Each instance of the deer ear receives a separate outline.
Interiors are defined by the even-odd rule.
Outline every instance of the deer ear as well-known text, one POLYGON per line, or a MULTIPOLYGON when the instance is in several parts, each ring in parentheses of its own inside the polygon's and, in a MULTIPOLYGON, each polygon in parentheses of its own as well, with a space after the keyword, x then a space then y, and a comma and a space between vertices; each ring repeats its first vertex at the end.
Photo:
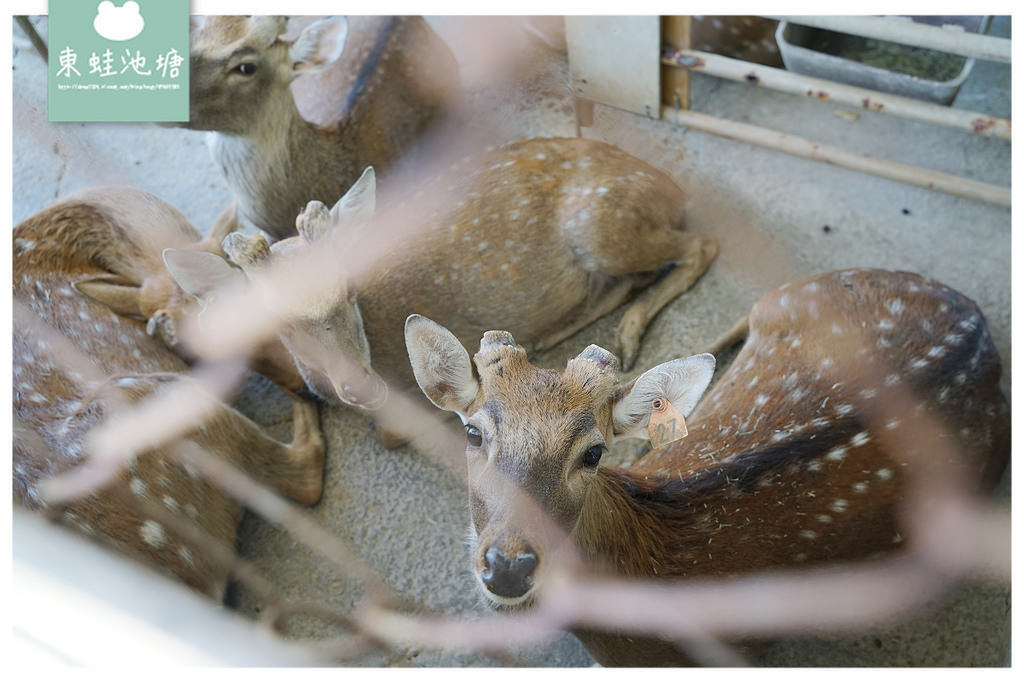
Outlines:
POLYGON ((338 200, 330 212, 334 225, 345 227, 359 223, 371 218, 375 210, 375 193, 376 189, 375 172, 372 166, 368 166, 357 181, 352 185, 343 197, 338 200))
POLYGON ((107 307, 116 314, 123 316, 141 320, 146 319, 141 310, 140 298, 141 288, 137 285, 125 284, 121 281, 100 277, 82 280, 74 283, 75 289, 85 296, 107 307))
POLYGON ((647 371, 635 380, 632 386, 613 406, 613 425, 616 438, 644 438, 654 399, 665 398, 686 417, 690 414, 709 385, 715 370, 715 358, 710 354, 705 353, 686 358, 673 360, 659 365, 647 371))
POLYGON ((405 326, 406 345, 417 383, 429 400, 439 408, 457 413, 465 419, 466 410, 476 397, 480 386, 474 376, 469 354, 456 337, 447 329, 427 318, 414 314, 408 317, 405 326))
POLYGON ((343 50, 347 34, 348 22, 342 17, 330 17, 316 21, 305 28, 291 46, 289 52, 295 73, 311 73, 328 68, 339 58, 343 50))
POLYGON ((215 290, 239 282, 245 282, 245 277, 241 270, 231 265, 221 257, 208 252, 202 251, 169 248, 164 250, 163 257, 166 266, 171 275, 182 289, 196 298, 205 307, 209 305, 215 290))

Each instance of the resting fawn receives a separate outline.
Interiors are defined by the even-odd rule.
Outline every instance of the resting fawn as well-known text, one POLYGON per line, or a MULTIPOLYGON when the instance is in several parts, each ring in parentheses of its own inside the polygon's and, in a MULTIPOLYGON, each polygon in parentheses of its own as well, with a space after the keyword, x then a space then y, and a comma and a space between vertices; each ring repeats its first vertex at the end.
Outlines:
MULTIPOLYGON (((127 188, 110 188, 67 199, 31 217, 14 228, 13 449, 13 498, 27 508, 45 510, 65 523, 126 554, 146 562, 215 598, 223 593, 229 569, 151 514, 151 505, 181 523, 198 526, 213 542, 232 547, 243 507, 175 460, 172 449, 184 439, 207 453, 245 467, 296 500, 310 505, 319 498, 322 485, 323 444, 314 403, 295 400, 293 442, 288 446, 269 437, 256 424, 222 403, 179 439, 136 455, 115 483, 54 509, 40 492, 44 481, 85 463, 90 456, 89 432, 144 398, 181 389, 186 362, 147 331, 147 322, 159 319, 155 311, 179 311, 174 300, 181 294, 159 260, 164 247, 191 245, 199 236, 180 213, 151 195, 127 188)), ((219 221, 231 223, 226 213, 219 221)))
MULTIPOLYGON (((911 479, 940 452, 915 452, 920 438, 899 438, 928 418, 929 437, 955 446, 968 486, 991 487, 1003 470, 1009 454, 1009 412, 999 388, 1000 361, 976 304, 944 285, 912 274, 874 270, 850 270, 817 276, 785 286, 762 297, 744 324, 750 336, 731 366, 704 400, 696 405, 714 373, 714 356, 702 354, 661 364, 628 383, 619 379, 615 355, 591 345, 561 372, 533 367, 509 332, 486 332, 473 361, 454 334, 426 318, 410 316, 405 337, 418 384, 436 406, 458 414, 466 426, 475 575, 482 594, 495 606, 507 609, 527 608, 543 588, 545 567, 556 550, 546 527, 511 505, 517 490, 525 491, 573 540, 591 571, 611 576, 675 578, 713 576, 858 559, 899 548, 906 538, 899 511, 911 479), (622 437, 646 436, 653 415, 672 407, 689 420, 689 436, 652 450, 628 469, 598 465, 609 442, 622 437)), ((615 665, 681 664, 689 662, 669 642, 582 629, 576 633, 599 663, 615 665)))

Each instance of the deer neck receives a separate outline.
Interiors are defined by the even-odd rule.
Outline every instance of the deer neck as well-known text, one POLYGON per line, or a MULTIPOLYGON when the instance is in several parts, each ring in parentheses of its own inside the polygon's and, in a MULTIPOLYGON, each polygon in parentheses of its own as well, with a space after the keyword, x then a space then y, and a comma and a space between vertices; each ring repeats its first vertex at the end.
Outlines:
POLYGON ((305 204, 303 198, 316 183, 316 179, 308 177, 314 170, 324 168, 324 158, 330 151, 319 138, 317 127, 303 119, 288 89, 278 96, 270 98, 252 128, 244 135, 211 132, 208 142, 247 218, 260 227, 273 226, 282 233, 291 234, 296 214, 305 204), (281 192, 291 192, 302 194, 282 202, 281 192))
POLYGON ((700 545, 707 536, 699 520, 707 497, 698 498, 676 480, 647 479, 618 468, 600 468, 589 492, 574 535, 581 552, 597 572, 629 576, 681 576, 692 562, 689 557, 702 553, 700 545))

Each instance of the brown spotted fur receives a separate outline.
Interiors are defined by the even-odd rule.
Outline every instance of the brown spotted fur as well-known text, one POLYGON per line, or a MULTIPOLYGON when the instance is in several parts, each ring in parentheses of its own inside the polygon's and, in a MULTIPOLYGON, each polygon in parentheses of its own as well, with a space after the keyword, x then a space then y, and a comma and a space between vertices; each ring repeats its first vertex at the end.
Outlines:
MULTIPOLYGON (((188 370, 183 360, 147 332, 145 322, 120 316, 75 290, 73 284, 85 278, 115 276, 135 285, 166 278, 160 256, 164 246, 193 246, 198 236, 181 214, 151 195, 127 188, 110 188, 63 201, 29 218, 14 228, 13 295, 16 308, 13 343, 13 494, 16 503, 51 514, 65 524, 176 577, 199 591, 219 598, 227 581, 227 568, 202 553, 200 549, 154 519, 136 500, 157 506, 183 523, 197 525, 216 543, 232 548, 242 507, 177 463, 165 447, 139 455, 111 486, 59 508, 50 508, 40 493, 40 483, 87 461, 87 433, 123 407, 157 391, 171 389, 175 377, 188 370)), ((295 402, 295 438, 291 447, 268 438, 257 425, 225 405, 185 437, 209 452, 246 466, 301 502, 314 503, 321 490, 323 446, 314 405, 295 402)))
MULTIPOLYGON (((717 243, 710 238, 685 232, 685 192, 664 173, 606 143, 578 138, 538 138, 517 142, 465 160, 422 188, 422 202, 399 208, 403 230, 409 216, 422 217, 421 228, 402 247, 389 252, 386 262, 355 283, 356 299, 339 289, 328 315, 305 314, 291 332, 283 333, 286 347, 296 348, 287 336, 310 335, 328 359, 359 354, 351 323, 359 314, 372 354, 373 370, 399 390, 415 387, 401 332, 407 316, 414 312, 442 321, 466 345, 481 329, 501 325, 533 348, 547 348, 621 305, 670 266, 676 266, 625 311, 618 332, 618 346, 627 367, 635 358, 644 329, 661 308, 690 287, 703 274, 717 254, 717 243)), ((326 401, 333 398, 333 387, 360 380, 340 378, 326 362, 295 353, 311 389, 326 401)), ((305 239, 299 236, 273 244, 270 261, 294 250, 305 239)), ((365 240, 388 239, 381 231, 364 231, 365 240)))
MULTIPOLYGON (((514 554, 527 544, 540 552, 536 581, 543 581, 544 531, 520 518, 512 521, 494 478, 493 468, 531 495, 572 536, 593 572, 612 576, 682 578, 732 575, 753 571, 863 559, 900 548, 906 540, 899 513, 912 475, 940 455, 916 450, 916 443, 952 443, 961 458, 953 464, 969 489, 988 489, 998 480, 1009 458, 1009 411, 999 388, 1000 362, 980 311, 972 301, 939 283, 909 273, 850 269, 785 285, 762 298, 749 314, 749 339, 731 366, 689 417, 689 437, 648 453, 629 468, 599 467, 592 475, 572 466, 587 446, 612 439, 609 407, 624 390, 609 373, 588 362, 571 361, 564 373, 532 367, 521 347, 505 344, 480 351, 474 359, 480 390, 463 414, 491 438, 486 462, 469 448, 471 508, 476 541, 472 562, 478 578, 484 567, 483 553, 496 539, 514 554), (595 431, 566 442, 565 433, 589 414, 595 431), (916 422, 934 441, 905 437, 916 422)), ((601 664, 639 666, 690 663, 670 642, 579 629, 576 633, 601 664)))

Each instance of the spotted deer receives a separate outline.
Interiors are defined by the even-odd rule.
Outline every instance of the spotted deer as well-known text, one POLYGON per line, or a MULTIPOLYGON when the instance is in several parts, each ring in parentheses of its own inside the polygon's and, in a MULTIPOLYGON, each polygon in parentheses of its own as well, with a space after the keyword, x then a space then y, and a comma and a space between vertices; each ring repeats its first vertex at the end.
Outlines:
POLYGON ((294 218, 310 199, 335 202, 369 164, 382 171, 394 163, 421 134, 453 94, 457 78, 456 62, 447 47, 421 17, 328 17, 307 24, 295 38, 284 17, 254 16, 198 17, 191 33, 190 64, 190 117, 186 127, 210 132, 207 144, 240 204, 244 218, 277 239, 294 233, 294 218))
MULTIPOLYGON (((590 572, 609 576, 681 579, 854 560, 900 548, 907 540, 900 508, 911 480, 938 452, 915 452, 918 442, 955 444, 968 486, 991 487, 1005 467, 1009 452, 1009 412, 999 388, 1000 362, 980 311, 972 301, 935 281, 899 271, 852 270, 816 276, 778 288, 757 302, 743 327, 750 335, 733 363, 703 401, 697 402, 714 375, 715 357, 706 353, 662 364, 627 382, 619 378, 615 355, 592 344, 561 372, 532 366, 509 332, 486 332, 473 361, 454 334, 425 317, 411 315, 405 328, 409 356, 420 387, 437 407, 457 413, 465 425, 469 471, 473 571, 482 594, 498 609, 527 609, 544 589, 545 569, 556 550, 552 534, 529 513, 512 507, 513 491, 524 491, 571 537, 590 572), (628 468, 599 466, 608 444, 623 437, 645 437, 657 402, 669 402, 689 423, 689 436, 652 450, 628 468)), ((687 664, 671 643, 616 633, 574 630, 597 661, 610 665, 687 664)))
MULTIPOLYGON (((295 314, 295 322, 281 334, 283 343, 293 354, 309 388, 321 398, 372 408, 382 405, 387 384, 403 389, 415 386, 401 336, 407 315, 420 310, 446 322, 460 339, 470 339, 487 321, 500 322, 536 348, 548 348, 626 302, 637 291, 658 281, 625 311, 617 332, 617 345, 628 366, 636 357, 642 332, 662 307, 693 285, 717 255, 717 243, 710 238, 685 232, 685 194, 667 175, 617 148, 599 141, 574 138, 544 138, 517 142, 455 165, 447 174, 418 189, 425 198, 449 197, 450 201, 402 208, 398 221, 422 220, 418 230, 356 286, 357 294, 341 285, 328 300, 295 314), (659 280, 661 269, 674 266, 659 280)), ((300 257, 323 240, 348 234, 356 240, 345 253, 359 253, 359 237, 386 239, 380 231, 353 228, 373 212, 373 172, 368 172, 330 212, 321 204, 312 202, 297 220, 299 236, 267 246, 261 236, 229 235, 224 250, 253 278, 276 260, 300 257)), ((183 254, 165 259, 184 288, 200 297, 230 274, 230 265, 183 254)), ((384 442, 393 443, 397 435, 380 433, 384 442)))
MULTIPOLYGON (((150 194, 128 188, 107 188, 64 200, 23 221, 13 231, 13 280, 15 315, 13 342, 13 493, 16 502, 30 509, 42 511, 120 551, 155 567, 212 597, 222 596, 229 569, 152 514, 152 505, 182 524, 195 524, 215 542, 232 548, 243 507, 174 459, 175 441, 137 455, 114 484, 60 507, 51 506, 41 492, 44 481, 85 463, 90 456, 89 431, 146 397, 178 391, 188 366, 183 359, 148 329, 161 315, 193 314, 175 307, 177 296, 190 300, 166 273, 160 258, 167 245, 207 247, 182 214, 150 194)), ((181 437, 206 453, 239 464, 299 502, 311 504, 319 498, 322 485, 323 444, 314 403, 295 400, 292 444, 272 440, 259 426, 223 403, 181 437)), ((219 238, 231 222, 227 211, 211 234, 219 238)))

